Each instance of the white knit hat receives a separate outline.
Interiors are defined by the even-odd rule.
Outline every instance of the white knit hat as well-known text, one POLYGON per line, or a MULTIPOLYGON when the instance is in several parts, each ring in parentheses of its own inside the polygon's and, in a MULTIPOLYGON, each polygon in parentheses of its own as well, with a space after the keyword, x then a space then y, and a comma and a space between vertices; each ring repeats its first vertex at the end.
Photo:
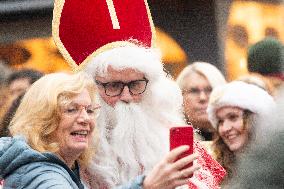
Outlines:
POLYGON ((216 116, 216 111, 222 107, 229 106, 238 107, 244 109, 249 110, 259 116, 264 116, 273 110, 275 106, 275 102, 272 96, 270 95, 264 90, 257 86, 240 81, 234 81, 227 84, 217 87, 212 91, 207 109, 208 117, 213 127, 217 129, 218 120, 216 116))

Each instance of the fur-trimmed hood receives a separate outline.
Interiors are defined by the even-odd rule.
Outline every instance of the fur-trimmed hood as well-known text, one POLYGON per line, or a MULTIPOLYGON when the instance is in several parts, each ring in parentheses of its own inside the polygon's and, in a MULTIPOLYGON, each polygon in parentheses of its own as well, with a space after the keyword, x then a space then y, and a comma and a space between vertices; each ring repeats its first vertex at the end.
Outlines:
POLYGON ((237 107, 248 110, 258 115, 258 116, 262 116, 266 115, 274 109, 276 104, 272 96, 270 95, 264 90, 257 86, 240 81, 234 81, 227 84, 218 87, 213 90, 211 94, 207 110, 209 119, 215 130, 217 127, 218 120, 216 116, 216 111, 222 107, 230 106, 237 107))

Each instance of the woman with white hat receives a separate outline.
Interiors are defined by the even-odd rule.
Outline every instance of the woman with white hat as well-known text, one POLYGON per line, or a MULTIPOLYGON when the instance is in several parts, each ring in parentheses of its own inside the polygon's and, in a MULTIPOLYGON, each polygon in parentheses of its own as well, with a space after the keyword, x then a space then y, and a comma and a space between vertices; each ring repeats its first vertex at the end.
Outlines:
POLYGON ((214 89, 211 94, 207 110, 209 119, 213 126, 217 131, 219 135, 217 139, 214 142, 215 152, 217 156, 217 160, 227 171, 229 179, 235 172, 233 169, 237 157, 254 138, 255 125, 255 121, 261 117, 266 116, 274 108, 275 104, 272 96, 262 89, 260 87, 240 81, 234 81, 214 89))

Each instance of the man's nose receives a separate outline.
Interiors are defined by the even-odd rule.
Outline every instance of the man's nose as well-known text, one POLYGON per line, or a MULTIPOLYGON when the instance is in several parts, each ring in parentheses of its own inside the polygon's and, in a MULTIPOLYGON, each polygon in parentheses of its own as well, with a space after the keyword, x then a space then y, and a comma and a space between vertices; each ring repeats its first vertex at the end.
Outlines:
POLYGON ((120 100, 127 103, 132 102, 133 98, 129 90, 128 86, 125 86, 120 96, 120 100))
POLYGON ((202 90, 201 90, 199 94, 199 95, 200 100, 204 100, 202 101, 207 100, 208 100, 209 96, 210 95, 206 94, 206 92, 202 90))

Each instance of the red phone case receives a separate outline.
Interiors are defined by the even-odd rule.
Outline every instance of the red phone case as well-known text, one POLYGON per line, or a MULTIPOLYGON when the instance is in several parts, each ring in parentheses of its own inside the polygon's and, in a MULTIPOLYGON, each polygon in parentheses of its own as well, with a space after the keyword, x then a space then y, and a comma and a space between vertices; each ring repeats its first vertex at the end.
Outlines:
MULTIPOLYGON (((171 150, 182 145, 187 145, 189 146, 189 150, 180 155, 178 158, 179 159, 189 155, 193 153, 193 127, 190 125, 186 126, 172 127, 170 130, 170 150, 171 150)), ((189 167, 192 166, 192 163, 188 165, 185 167, 189 167)))

